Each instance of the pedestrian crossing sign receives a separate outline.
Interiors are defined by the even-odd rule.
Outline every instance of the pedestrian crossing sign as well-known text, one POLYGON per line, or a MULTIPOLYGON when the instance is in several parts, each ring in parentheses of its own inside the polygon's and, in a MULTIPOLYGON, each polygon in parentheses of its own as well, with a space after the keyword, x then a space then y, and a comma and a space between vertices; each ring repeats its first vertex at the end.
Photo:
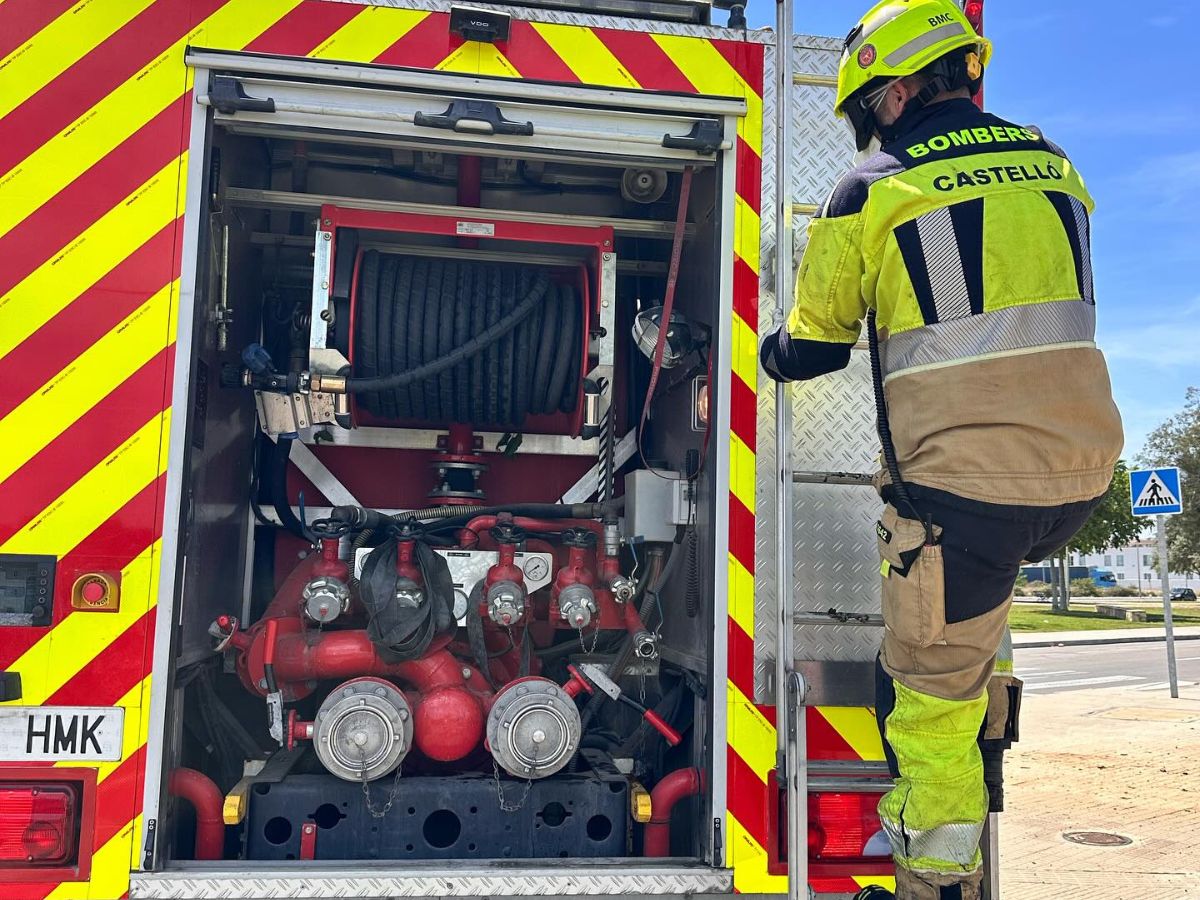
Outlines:
POLYGON ((1182 510, 1179 469, 1174 466, 1154 469, 1134 470, 1129 471, 1131 495, 1132 511, 1134 516, 1178 515, 1182 510))

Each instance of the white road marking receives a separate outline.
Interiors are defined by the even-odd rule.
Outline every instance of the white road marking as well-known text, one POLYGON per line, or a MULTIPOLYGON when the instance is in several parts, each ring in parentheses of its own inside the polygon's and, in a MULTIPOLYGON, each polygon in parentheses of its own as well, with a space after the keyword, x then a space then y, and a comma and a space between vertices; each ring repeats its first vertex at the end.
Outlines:
POLYGON ((1051 688, 1080 687, 1084 686, 1134 681, 1144 681, 1144 676, 1118 675, 1088 678, 1072 679, 1025 685, 1027 690, 1035 690, 1051 688))
POLYGON ((1023 680, 1044 678, 1068 674, 1079 674, 1081 670, 1058 670, 1047 672, 1036 672, 1032 671, 1028 672, 1016 671, 1015 675, 1023 680))

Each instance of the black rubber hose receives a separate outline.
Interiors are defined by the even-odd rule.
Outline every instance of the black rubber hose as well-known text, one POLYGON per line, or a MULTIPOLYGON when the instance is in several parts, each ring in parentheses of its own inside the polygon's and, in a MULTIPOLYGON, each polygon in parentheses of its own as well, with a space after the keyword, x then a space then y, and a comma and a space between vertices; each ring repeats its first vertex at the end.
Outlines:
MULTIPOLYGON (((510 314, 445 357, 429 361, 423 361, 424 354, 417 341, 409 341, 410 361, 415 367, 405 371, 370 378, 354 377, 347 379, 347 393, 360 393, 392 389, 413 385, 440 374, 492 345, 504 335, 509 333, 537 309, 544 296, 549 283, 544 277, 539 277, 530 293, 510 314), (419 363, 413 356, 423 357, 419 363)), ((423 293, 425 289, 418 269, 417 275, 414 279, 414 294, 423 293)), ((424 409, 419 409, 414 414, 424 416, 424 409)), ((421 304, 413 303, 413 313, 421 304)), ((423 402, 424 391, 419 396, 423 402)), ((410 333, 418 329, 410 328, 410 333)))
POLYGON ((536 352, 537 361, 534 371, 533 397, 531 402, 532 412, 539 414, 549 413, 553 410, 548 401, 549 383, 553 373, 557 343, 562 339, 559 328, 560 306, 555 302, 546 302, 536 352))
MULTIPOLYGON (((378 324, 377 337, 377 364, 379 372, 390 372, 396 369, 393 359, 393 343, 391 337, 393 329, 394 294, 398 259, 395 255, 385 256, 380 264, 379 288, 376 301, 377 307, 376 319, 378 324)), ((393 420, 397 414, 393 392, 380 392, 377 396, 380 415, 393 420)))
POLYGON ((269 463, 269 481, 271 500, 275 511, 284 527, 297 536, 305 540, 312 541, 312 535, 307 532, 299 518, 292 511, 287 494, 287 466, 294 437, 279 436, 272 450, 269 463))
MULTIPOLYGON (((499 370, 497 424, 508 426, 511 422, 513 414, 514 372, 514 337, 516 328, 500 339, 497 345, 499 370)), ((504 267, 501 271, 501 291, 500 298, 502 315, 508 315, 515 306, 516 284, 516 273, 512 267, 504 267)))
MULTIPOLYGON (((454 307, 454 331, 453 346, 460 346, 469 339, 471 332, 471 322, 475 267, 462 264, 459 268, 458 301, 454 307)), ((471 422, 470 401, 470 388, 471 366, 469 361, 463 361, 450 376, 454 391, 454 420, 461 423, 471 422)))
POLYGON ((576 408, 579 382, 582 377, 581 364, 582 347, 581 340, 582 311, 580 304, 575 299, 573 290, 565 284, 562 289, 564 305, 571 317, 565 331, 565 340, 569 347, 568 361, 566 367, 567 375, 558 409, 567 414, 576 408))
MULTIPOLYGON (((374 337, 378 332, 377 307, 379 256, 378 252, 368 252, 363 257, 359 274, 361 333, 365 338, 355 354, 355 372, 367 378, 376 377, 379 373, 377 365, 377 345, 374 337)), ((372 414, 379 414, 379 402, 377 394, 362 398, 366 410, 372 414)))
MULTIPOLYGON (((402 256, 399 263, 399 269, 396 281, 395 306, 391 339, 393 348, 393 371, 404 371, 410 367, 406 337, 411 306, 411 299, 413 284, 413 261, 410 257, 402 256)), ((405 387, 391 392, 395 403, 398 417, 402 419, 411 418, 412 408, 409 392, 405 387)))
MULTIPOLYGON (((572 349, 570 335, 576 326, 577 305, 564 300, 564 286, 559 286, 557 290, 557 301, 559 305, 562 336, 557 343, 555 353, 555 362, 547 392, 547 404, 550 412, 557 411, 560 404, 567 378, 567 368, 571 365, 572 349)), ((565 291, 569 292, 569 287, 565 291)))

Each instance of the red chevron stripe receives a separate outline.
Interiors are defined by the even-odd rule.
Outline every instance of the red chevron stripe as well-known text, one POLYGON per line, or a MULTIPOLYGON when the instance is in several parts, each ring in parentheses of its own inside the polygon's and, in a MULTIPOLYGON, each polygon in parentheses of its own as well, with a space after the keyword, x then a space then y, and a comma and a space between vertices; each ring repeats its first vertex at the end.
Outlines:
POLYGON ((651 36, 643 32, 595 28, 594 32, 643 89, 695 94, 696 88, 651 36))
POLYGON ((734 68, 754 91, 761 96, 763 91, 765 50, 762 44, 717 39, 710 42, 734 68))
POLYGON ((154 356, 125 381, 73 423, 0 485, 0 543, 6 541, 119 446, 164 407, 164 383, 169 377, 174 357, 174 344, 154 356))
POLYGON ((753 390, 738 376, 732 377, 731 406, 731 429, 747 446, 752 452, 756 451, 757 398, 753 390))
POLYGON ((768 787, 730 745, 727 752, 727 771, 729 782, 727 801, 729 811, 747 831, 760 845, 765 847, 767 839, 766 818, 768 787))
POLYGON ((809 756, 813 759, 848 760, 857 760, 862 758, 819 711, 817 707, 807 707, 807 727, 809 756))
MULTIPOLYGON (((8 171, 48 140, 65 128, 187 33, 194 22, 201 21, 226 0, 158 0, 27 100, 0 122, 0 174, 8 171)), ((178 144, 178 136, 170 143, 178 144)))
POLYGON ((527 79, 575 84, 579 82, 579 78, 530 23, 514 20, 511 24, 510 40, 500 46, 501 51, 513 66, 527 79))
POLYGON ((728 621, 728 677, 748 699, 752 699, 754 695, 754 639, 731 617, 728 621))
POLYGON ((181 140, 191 105, 188 96, 176 100, 85 172, 0 238, 0 295, 7 292, 73 240, 182 152, 181 140))
POLYGON ((291 10, 245 47, 247 51, 254 52, 298 56, 308 54, 364 9, 361 5, 351 3, 304 2, 291 10))
POLYGON ((112 706, 144 679, 148 642, 153 638, 156 608, 151 609, 129 627, 115 640, 92 659, 47 701, 45 705, 71 706, 76 705, 112 706))
POLYGON ((16 0, 0 5, 0 59, 6 57, 14 50, 23 45, 39 31, 72 7, 77 0, 16 0))
POLYGON ((730 552, 751 573, 755 572, 754 516, 738 497, 730 493, 730 552))
MULTIPOLYGON (((423 68, 433 68, 464 42, 449 31, 449 16, 442 13, 431 13, 378 56, 373 62, 381 65, 423 68)), ((512 22, 514 29, 518 22, 512 22)))
MULTIPOLYGON (((98 850, 119 833, 137 814, 141 807, 144 784, 146 745, 142 745, 137 751, 127 758, 103 781, 98 785, 93 847, 98 850)), ((143 716, 149 712, 144 709, 143 716)))
POLYGON ((55 316, 0 360, 0 383, 6 386, 0 393, 0 419, 7 415, 80 354, 111 330, 178 274, 180 261, 179 248, 175 242, 176 228, 181 219, 166 226, 118 264, 55 316))
MULTIPOLYGON (((160 493, 165 483, 165 474, 149 484, 60 560, 59 571, 68 571, 78 567, 81 561, 107 557, 106 563, 115 569, 124 568, 159 537, 161 521, 155 515, 160 493)), ((3 641, 0 645, 0 668, 7 667, 47 633, 44 628, 8 627, 3 630, 3 641)), ((60 583, 56 589, 55 604, 55 626, 72 613, 69 604, 70 583, 60 583)))
POLYGON ((756 214, 761 212, 761 159, 739 135, 737 139, 737 164, 735 178, 735 191, 756 214))
POLYGON ((744 260, 735 256, 733 276, 733 292, 734 310, 745 324, 757 335, 759 331, 759 278, 744 260))

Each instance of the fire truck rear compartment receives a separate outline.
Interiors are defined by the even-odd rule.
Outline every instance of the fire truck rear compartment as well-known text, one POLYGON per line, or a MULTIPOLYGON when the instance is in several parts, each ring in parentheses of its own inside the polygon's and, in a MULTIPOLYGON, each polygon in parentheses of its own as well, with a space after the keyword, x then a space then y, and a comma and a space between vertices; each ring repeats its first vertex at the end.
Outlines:
POLYGON ((239 127, 236 120, 208 126, 191 348, 189 449, 180 532, 181 568, 164 782, 174 796, 162 806, 168 859, 377 861, 563 859, 664 856, 711 860, 716 852, 709 773, 724 747, 713 745, 713 655, 718 516, 708 435, 710 360, 726 350, 715 345, 722 274, 722 152, 659 166, 608 157, 342 135, 300 129, 239 127), (385 387, 329 393, 318 387, 273 392, 261 385, 303 373, 385 387), (659 349, 661 313, 677 231, 680 254, 673 315, 659 349), (641 414, 657 354, 663 360, 646 417, 641 414))

